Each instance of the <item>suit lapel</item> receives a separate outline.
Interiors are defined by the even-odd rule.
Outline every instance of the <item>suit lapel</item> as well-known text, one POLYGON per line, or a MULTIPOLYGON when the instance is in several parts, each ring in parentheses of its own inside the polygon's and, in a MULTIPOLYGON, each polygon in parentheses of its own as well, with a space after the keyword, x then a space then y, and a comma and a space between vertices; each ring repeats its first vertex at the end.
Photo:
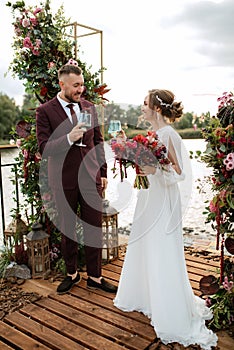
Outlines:
POLYGON ((58 118, 58 116, 61 121, 63 121, 69 119, 66 113, 61 105, 58 100, 56 96, 51 102, 52 102, 52 106, 57 115, 56 118, 58 118))

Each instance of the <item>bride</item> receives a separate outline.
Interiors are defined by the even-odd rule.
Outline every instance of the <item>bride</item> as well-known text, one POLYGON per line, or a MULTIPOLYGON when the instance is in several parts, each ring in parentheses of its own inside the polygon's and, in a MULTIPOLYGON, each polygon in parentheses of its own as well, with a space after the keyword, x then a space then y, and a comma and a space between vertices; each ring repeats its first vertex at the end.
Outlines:
POLYGON ((144 102, 142 109, 145 119, 151 123, 153 129, 167 148, 170 165, 169 172, 158 167, 146 166, 142 168, 141 175, 147 175, 150 183, 149 188, 140 190, 138 196, 129 242, 116 296, 114 300, 114 305, 124 311, 140 311, 149 317, 157 335, 164 344, 178 342, 185 346, 197 344, 204 350, 209 350, 217 344, 217 336, 205 326, 205 321, 212 318, 211 310, 205 306, 205 301, 193 294, 187 273, 183 247, 182 224, 182 210, 179 183, 184 187, 185 171, 186 164, 182 165, 183 147, 180 136, 168 122, 172 123, 182 115, 183 107, 180 102, 174 102, 174 95, 171 91, 155 89, 150 91, 144 102))

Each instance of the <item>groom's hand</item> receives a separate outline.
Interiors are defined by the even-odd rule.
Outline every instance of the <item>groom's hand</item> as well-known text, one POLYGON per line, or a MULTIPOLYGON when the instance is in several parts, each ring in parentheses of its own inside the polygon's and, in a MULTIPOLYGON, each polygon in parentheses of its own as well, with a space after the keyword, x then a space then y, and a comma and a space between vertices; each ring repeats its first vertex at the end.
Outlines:
POLYGON ((108 182, 107 178, 101 177, 101 184, 103 191, 105 191, 107 187, 108 182))

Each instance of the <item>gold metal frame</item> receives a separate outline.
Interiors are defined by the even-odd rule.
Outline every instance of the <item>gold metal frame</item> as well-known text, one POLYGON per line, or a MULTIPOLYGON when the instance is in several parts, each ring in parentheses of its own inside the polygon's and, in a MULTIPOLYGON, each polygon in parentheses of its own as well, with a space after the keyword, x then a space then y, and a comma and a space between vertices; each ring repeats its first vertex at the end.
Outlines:
MULTIPOLYGON (((73 34, 68 34, 67 32, 65 36, 73 38, 75 42, 75 51, 74 55, 76 60, 78 57, 78 40, 79 38, 98 34, 100 37, 100 70, 101 68, 100 79, 102 85, 103 83, 103 56, 103 31, 92 27, 75 22, 74 22, 64 26, 67 27, 71 27, 73 31, 73 34), (88 33, 82 34, 79 35, 78 30, 79 32, 79 27, 85 29, 89 31, 88 33)), ((102 128, 102 133, 104 137, 104 109, 102 106, 101 110, 102 128)))

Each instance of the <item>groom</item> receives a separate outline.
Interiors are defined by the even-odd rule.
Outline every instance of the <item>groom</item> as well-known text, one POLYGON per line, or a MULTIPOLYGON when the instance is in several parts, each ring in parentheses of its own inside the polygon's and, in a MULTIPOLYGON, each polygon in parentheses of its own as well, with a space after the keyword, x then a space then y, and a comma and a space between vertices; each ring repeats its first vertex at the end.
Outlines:
POLYGON ((73 285, 80 282, 81 277, 77 269, 78 247, 77 237, 75 229, 77 218, 77 209, 79 204, 84 236, 85 254, 88 278, 87 283, 87 288, 99 289, 112 293, 116 293, 117 287, 106 281, 101 275, 102 243, 102 192, 107 188, 107 166, 104 153, 103 140, 98 123, 97 114, 93 104, 81 98, 84 87, 84 81, 81 69, 78 66, 77 62, 73 61, 61 67, 58 73, 60 91, 56 97, 38 107, 36 115, 36 126, 37 138, 40 151, 44 158, 48 159, 48 181, 55 203, 59 220, 59 228, 62 234, 61 248, 67 271, 67 276, 57 288, 57 294, 63 294, 69 291, 73 285), (92 126, 86 133, 82 128, 83 124, 79 122, 79 112, 89 109, 92 126), (85 147, 80 147, 78 142, 82 137, 85 147))

